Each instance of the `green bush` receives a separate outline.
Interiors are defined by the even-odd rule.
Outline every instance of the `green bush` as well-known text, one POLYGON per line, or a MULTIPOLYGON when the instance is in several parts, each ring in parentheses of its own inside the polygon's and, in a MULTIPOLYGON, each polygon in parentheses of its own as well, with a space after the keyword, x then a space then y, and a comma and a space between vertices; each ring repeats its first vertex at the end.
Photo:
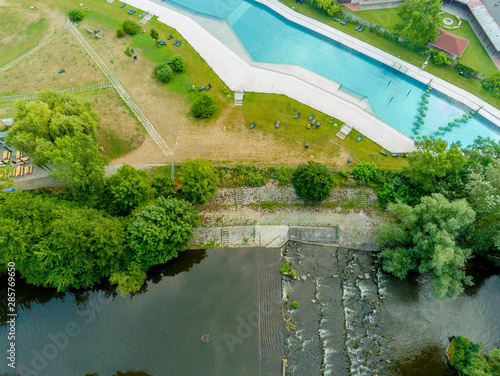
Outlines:
POLYGON ((271 178, 278 180, 281 186, 282 185, 288 185, 292 183, 294 168, 287 166, 278 166, 280 167, 275 167, 269 168, 269 173, 271 178))
POLYGON ((345 177, 347 177, 348 173, 347 174, 347 170, 343 169, 341 171, 341 175, 345 177))
POLYGON ((188 158, 181 166, 180 176, 181 188, 183 194, 186 199, 194 204, 206 204, 210 198, 214 196, 219 186, 219 182, 217 174, 211 163, 202 159, 195 159, 193 160, 188 158))
POLYGON ((477 70, 472 67, 466 65, 459 62, 456 62, 455 67, 454 67, 457 72, 462 72, 469 75, 475 75, 479 73, 477 70))
POLYGON ((195 118, 207 118, 211 116, 215 111, 217 107, 214 99, 211 94, 202 94, 194 103, 192 107, 192 112, 195 118))
POLYGON ((354 167, 351 172, 354 177, 359 180, 365 180, 367 181, 374 180, 376 175, 378 171, 378 168, 375 163, 371 163, 361 162, 358 166, 354 167))
POLYGON ((290 305, 291 305, 291 307, 296 309, 299 308, 300 305, 299 302, 295 301, 292 301, 290 305))
POLYGON ((155 66, 155 75, 160 81, 165 83, 170 81, 172 79, 173 75, 171 68, 165 63, 160 63, 155 66))
POLYGON ((186 62, 183 56, 177 55, 178 56, 174 56, 171 61, 172 67, 175 71, 180 72, 184 71, 186 67, 186 62))
POLYGON ((296 192, 299 197, 307 201, 322 201, 329 197, 331 190, 334 185, 333 175, 330 170, 326 166, 316 162, 309 161, 308 164, 302 164, 294 171, 293 178, 293 183, 296 192))
POLYGON ((71 21, 76 23, 81 21, 84 17, 84 13, 79 9, 73 9, 68 12, 68 16, 71 21))
POLYGON ((141 26, 136 23, 132 21, 128 20, 127 20, 123 22, 122 27, 125 33, 126 33, 130 35, 134 35, 140 32, 141 30, 141 26))
POLYGON ((116 31, 116 35, 119 39, 120 38, 124 37, 125 33, 123 29, 122 28, 118 28, 116 31))
POLYGON ((449 65, 451 62, 447 55, 444 51, 431 50, 431 52, 430 52, 433 64, 437 66, 442 66, 449 65))
POLYGON ((127 47, 124 51, 125 55, 129 57, 132 57, 132 54, 129 47, 127 47))
POLYGON ((485 89, 495 95, 498 95, 500 92, 500 72, 496 72, 486 77, 488 78, 483 79, 481 83, 484 89, 485 89))
POLYGON ((287 263, 285 263, 280 269, 280 273, 283 274, 286 272, 288 273, 291 269, 290 265, 287 263))

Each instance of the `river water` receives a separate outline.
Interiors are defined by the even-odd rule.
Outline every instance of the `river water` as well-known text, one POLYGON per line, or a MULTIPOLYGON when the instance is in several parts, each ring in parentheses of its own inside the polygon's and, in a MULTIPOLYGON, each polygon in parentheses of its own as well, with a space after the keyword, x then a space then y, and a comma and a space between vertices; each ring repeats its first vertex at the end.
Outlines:
MULTIPOLYGON (((482 342, 486 350, 500 345, 500 279, 498 270, 476 267, 470 271, 477 283, 455 301, 437 301, 431 296, 429 280, 417 278, 400 281, 381 272, 375 256, 368 252, 288 243, 282 250, 257 249, 201 250, 184 252, 175 260, 150 271, 147 283, 140 293, 122 299, 110 286, 101 286, 95 290, 58 293, 53 290, 24 285, 18 278, 17 291, 18 315, 16 323, 16 371, 22 376, 111 376, 116 374, 133 376, 208 375, 281 375, 281 357, 287 357, 287 375, 365 375, 438 376, 453 375, 444 358, 444 352, 449 336, 463 334, 477 342, 482 342), (281 282, 279 268, 285 258, 306 281, 285 279, 281 282), (286 320, 294 329, 284 330, 282 308, 286 320), (300 307, 294 310, 287 303, 298 300, 300 307), (200 337, 210 335, 210 343, 204 343, 200 337)), ((0 374, 11 371, 5 359, 8 347, 8 332, 5 289, 1 289, 0 344, 2 355, 0 374)))

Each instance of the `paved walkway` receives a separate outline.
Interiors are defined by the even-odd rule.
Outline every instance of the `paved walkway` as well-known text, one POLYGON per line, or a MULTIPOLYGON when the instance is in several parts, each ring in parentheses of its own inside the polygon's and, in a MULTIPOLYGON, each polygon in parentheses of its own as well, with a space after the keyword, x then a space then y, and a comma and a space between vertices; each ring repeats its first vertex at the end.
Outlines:
MULTIPOLYGON (((276 71, 276 66, 269 64, 266 69, 262 63, 249 63, 231 50, 197 23, 185 12, 161 5, 148 0, 126 0, 130 5, 157 15, 159 21, 177 29, 232 90, 283 94, 337 118, 344 119, 349 125, 392 152, 408 152, 414 150, 414 143, 412 139, 391 127, 370 113, 366 103, 338 91, 339 84, 300 67, 280 65, 282 71, 276 71)), ((494 123, 500 125, 500 111, 473 95, 408 63, 327 25, 298 13, 275 0, 257 0, 289 20, 339 42, 389 66, 427 85, 431 86, 452 98, 465 104, 494 123)))

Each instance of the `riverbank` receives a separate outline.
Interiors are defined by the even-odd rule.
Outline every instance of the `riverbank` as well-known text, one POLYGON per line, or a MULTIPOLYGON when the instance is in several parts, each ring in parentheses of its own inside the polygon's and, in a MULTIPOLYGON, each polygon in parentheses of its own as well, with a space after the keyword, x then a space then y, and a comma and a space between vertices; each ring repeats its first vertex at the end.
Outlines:
POLYGON ((378 199, 372 190, 363 188, 334 188, 329 198, 311 207, 295 195, 294 187, 276 187, 271 185, 263 187, 245 187, 233 189, 219 189, 217 193, 199 213, 202 227, 195 229, 195 236, 189 246, 202 248, 247 247, 280 247, 290 239, 333 245, 360 250, 378 250, 379 246, 375 239, 378 234, 379 225, 387 219, 380 210, 376 209, 378 199))

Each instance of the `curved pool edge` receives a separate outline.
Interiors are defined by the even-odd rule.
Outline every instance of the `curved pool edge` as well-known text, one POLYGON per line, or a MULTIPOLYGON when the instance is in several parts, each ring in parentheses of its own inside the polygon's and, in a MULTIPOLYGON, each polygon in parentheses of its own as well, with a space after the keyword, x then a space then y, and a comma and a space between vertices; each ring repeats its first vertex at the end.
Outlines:
POLYGON ((190 17, 157 3, 147 0, 127 0, 127 4, 158 16, 158 21, 176 29, 191 45, 231 90, 285 95, 326 114, 341 120, 384 148, 394 153, 410 152, 415 150, 414 140, 390 126, 355 103, 360 101, 352 97, 352 102, 345 99, 346 94, 336 95, 331 88, 334 82, 325 78, 319 79, 317 74, 302 68, 300 77, 286 73, 268 69, 248 63, 206 30, 190 17), (322 82, 328 81, 330 88, 315 86, 322 82))

